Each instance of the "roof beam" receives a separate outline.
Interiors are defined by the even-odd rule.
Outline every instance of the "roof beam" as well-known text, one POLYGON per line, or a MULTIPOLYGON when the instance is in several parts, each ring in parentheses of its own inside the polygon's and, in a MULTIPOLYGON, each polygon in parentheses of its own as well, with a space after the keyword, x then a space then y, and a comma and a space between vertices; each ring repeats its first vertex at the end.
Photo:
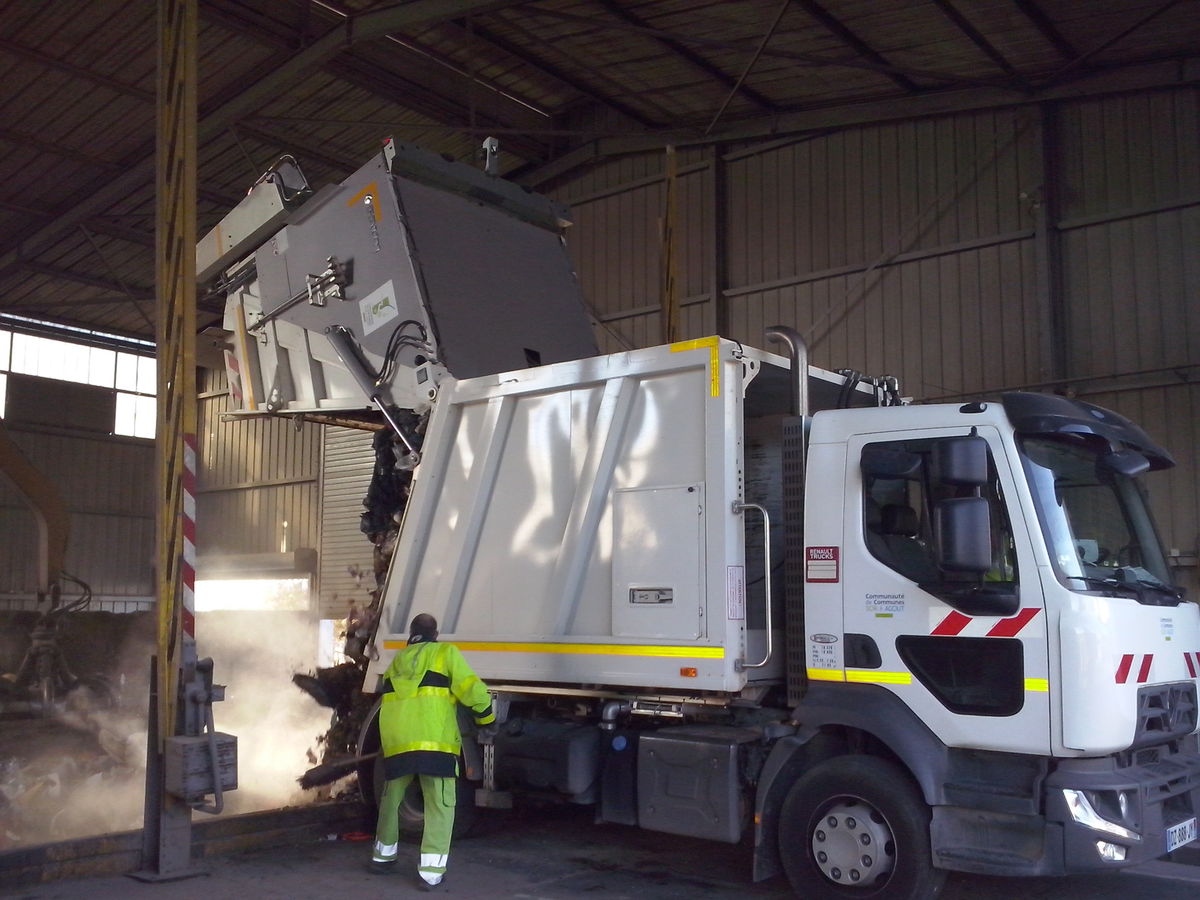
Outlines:
POLYGON ((1065 60, 1070 61, 1078 57, 1079 52, 1061 33, 1035 0, 1013 0, 1015 5, 1065 60))
POLYGON ((118 171, 123 168, 119 163, 101 158, 56 142, 44 140, 28 133, 0 126, 0 141, 54 155, 65 157, 105 171, 118 171))
POLYGON ((515 172, 512 178, 534 188, 574 170, 614 156, 655 151, 669 144, 680 146, 745 142, 894 121, 991 109, 1020 107, 1051 100, 1074 99, 1140 90, 1200 85, 1200 55, 1180 60, 1158 61, 1091 71, 1067 85, 1051 86, 1020 95, 999 88, 976 88, 951 91, 926 92, 902 99, 874 100, 832 107, 788 112, 777 115, 743 119, 705 137, 691 131, 661 131, 646 136, 599 138, 579 147, 539 168, 515 172))
MULTIPOLYGON (((514 5, 518 0, 413 0, 409 3, 354 15, 237 95, 202 117, 198 125, 198 141, 203 144, 258 108, 291 85, 297 78, 356 43, 377 38, 390 32, 514 5)), ((55 219, 36 229, 17 244, 0 252, 0 273, 5 272, 24 257, 38 253, 64 232, 108 209, 112 204, 153 183, 155 154, 153 149, 140 159, 127 165, 122 173, 100 182, 81 192, 82 199, 69 205, 55 219)))
MULTIPOLYGON (((155 235, 151 232, 117 224, 103 219, 92 219, 85 224, 95 233, 151 248, 155 247, 155 235)), ((54 217, 53 211, 45 208, 37 208, 0 199, 0 210, 5 210, 40 219, 49 219, 54 217)))
POLYGON ((1003 55, 970 21, 950 0, 933 0, 933 2, 952 23, 979 49, 1006 74, 1022 85, 1026 85, 1025 79, 1013 67, 1003 55))
MULTIPOLYGON (((435 122, 455 126, 469 121, 472 111, 468 105, 449 97, 461 92, 455 78, 471 76, 429 51, 391 37, 404 57, 410 74, 385 70, 369 57, 351 52, 342 53, 321 64, 324 70, 372 95, 404 107, 435 122), (425 69, 424 78, 413 75, 414 64, 425 69)), ((267 46, 293 51, 296 43, 293 32, 281 30, 280 23, 258 19, 250 21, 235 6, 221 0, 207 0, 201 10, 205 18, 267 46)), ((524 126, 535 125, 531 104, 490 87, 475 98, 475 119, 482 129, 503 128, 517 135, 534 130, 524 126)), ((534 140, 515 138, 508 148, 527 159, 534 160, 545 158, 546 148, 534 140)), ((349 13, 338 13, 327 2, 325 7, 344 17, 349 13)))
MULTIPOLYGON (((131 302, 128 296, 112 298, 93 297, 42 301, 24 301, 10 305, 0 305, 0 313, 17 313, 46 312, 67 307, 72 308, 88 306, 123 305, 131 302)), ((140 298, 151 302, 152 297, 140 298)))
MULTIPOLYGON (((884 57, 838 19, 813 0, 793 0, 794 3, 803 9, 814 19, 855 51, 870 61, 887 66, 891 66, 884 57)), ((919 86, 905 75, 893 71, 884 73, 898 86, 909 92, 919 91, 919 86)))
POLYGON ((1057 72, 1049 79, 1048 83, 1057 83, 1064 79, 1070 72, 1086 66, 1091 58, 1116 44, 1160 15, 1178 4, 1181 0, 1168 0, 1166 2, 1140 17, 1134 22, 1118 30, 1113 34, 1089 50, 1081 54, 1057 72))
POLYGON ((363 163, 362 159, 355 160, 323 150, 321 146, 314 146, 283 134, 261 123, 253 124, 242 121, 235 126, 234 133, 252 137, 259 141, 283 150, 293 155, 299 160, 309 159, 323 164, 335 171, 350 174, 359 169, 363 163))
MULTIPOLYGON (((652 28, 644 32, 661 45, 665 47, 708 77, 717 81, 730 90, 737 89, 737 93, 764 111, 772 112, 777 110, 777 106, 763 95, 744 85, 739 85, 738 81, 679 41, 652 28)), ((648 29, 648 23, 643 19, 622 7, 613 0, 597 0, 598 4, 615 17, 626 23, 644 29, 648 29)))
POLYGON ((92 83, 106 87, 119 93, 149 102, 155 101, 154 92, 129 84, 21 45, 8 39, 0 38, 0 50, 14 56, 46 66, 92 83))
MULTIPOLYGON (((1008 80, 987 79, 900 66, 886 62, 878 62, 858 56, 848 57, 832 57, 768 47, 762 48, 761 55, 789 61, 806 66, 843 68, 881 73, 890 77, 896 75, 918 78, 959 86, 969 85, 1015 89, 1008 80)), ((623 22, 615 22, 544 8, 530 8, 522 11, 527 15, 535 15, 579 24, 595 28, 643 34, 683 44, 727 50, 746 51, 755 49, 753 40, 724 40, 676 34, 652 27, 635 25, 623 22)))
POLYGON ((154 293, 151 287, 136 285, 125 285, 116 281, 84 274, 70 270, 29 260, 21 260, 20 267, 35 274, 88 286, 121 294, 124 299, 153 299, 154 293))
POLYGON ((453 23, 476 41, 498 49, 521 62, 520 63, 541 76, 558 82, 598 105, 610 109, 638 124, 648 128, 654 125, 633 108, 619 101, 607 98, 583 83, 573 76, 542 60, 535 60, 522 49, 514 45, 506 39, 490 30, 473 23, 469 27, 465 21, 461 20, 453 23))

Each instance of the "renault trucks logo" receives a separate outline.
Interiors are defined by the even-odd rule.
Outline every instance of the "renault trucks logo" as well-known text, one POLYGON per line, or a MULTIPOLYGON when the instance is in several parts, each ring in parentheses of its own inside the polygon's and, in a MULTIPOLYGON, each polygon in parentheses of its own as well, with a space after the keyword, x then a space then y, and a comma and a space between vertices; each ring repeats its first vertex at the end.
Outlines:
POLYGON ((806 562, 805 581, 809 583, 835 583, 839 581, 839 546, 808 546, 806 550, 806 562))

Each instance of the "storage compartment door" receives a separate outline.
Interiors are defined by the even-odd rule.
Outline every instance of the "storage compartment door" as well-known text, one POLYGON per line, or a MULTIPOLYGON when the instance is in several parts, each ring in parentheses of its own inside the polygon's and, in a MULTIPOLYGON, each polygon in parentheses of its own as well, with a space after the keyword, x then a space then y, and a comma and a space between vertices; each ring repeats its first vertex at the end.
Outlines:
POLYGON ((613 494, 613 636, 690 639, 701 637, 701 579, 703 528, 702 490, 700 484, 674 487, 621 490, 613 494))

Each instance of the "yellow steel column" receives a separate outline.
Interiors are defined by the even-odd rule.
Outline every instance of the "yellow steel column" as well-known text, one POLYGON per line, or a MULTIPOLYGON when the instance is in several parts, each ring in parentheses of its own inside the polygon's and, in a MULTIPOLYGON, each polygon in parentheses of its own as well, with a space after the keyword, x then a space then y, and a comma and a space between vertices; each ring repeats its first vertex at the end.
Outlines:
POLYGON ((197 126, 196 76, 197 0, 158 0, 158 103, 156 189, 157 497, 157 628, 156 725, 148 743, 146 817, 143 839, 143 871, 133 876, 143 880, 172 880, 200 873, 191 866, 191 805, 165 790, 165 757, 168 739, 187 732, 180 706, 179 683, 195 668, 194 621, 196 391, 195 361, 196 289, 195 278, 197 126))
POLYGON ((159 0, 158 120, 156 196, 156 247, 158 415, 157 420, 158 534, 157 546, 159 697, 159 739, 176 734, 177 677, 182 640, 194 640, 194 627, 183 596, 192 588, 184 551, 189 542, 185 529, 185 475, 189 448, 194 447, 196 424, 195 339, 196 310, 195 259, 196 233, 196 0, 159 0))

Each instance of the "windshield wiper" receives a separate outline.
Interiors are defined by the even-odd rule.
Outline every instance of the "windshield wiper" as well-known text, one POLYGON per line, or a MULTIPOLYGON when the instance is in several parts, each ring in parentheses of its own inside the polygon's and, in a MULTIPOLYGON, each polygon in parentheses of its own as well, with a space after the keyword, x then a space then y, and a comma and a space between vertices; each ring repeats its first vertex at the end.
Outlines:
POLYGON ((1138 586, 1128 581, 1121 581, 1114 577, 1102 578, 1083 575, 1068 575, 1067 578, 1084 582, 1088 586, 1103 589, 1123 590, 1139 597, 1143 594, 1138 586))
POLYGON ((1081 581, 1089 586, 1103 590, 1121 591, 1133 595, 1141 602, 1156 605, 1147 595, 1147 589, 1163 594, 1177 601, 1184 599, 1184 591, 1156 580, 1120 577, 1115 576, 1104 578, 1082 575, 1069 575, 1070 579, 1081 581))
POLYGON ((1178 600, 1183 598, 1185 592, 1183 588, 1176 587, 1157 580, 1152 580, 1140 578, 1129 579, 1124 583, 1135 584, 1164 593, 1178 600))

